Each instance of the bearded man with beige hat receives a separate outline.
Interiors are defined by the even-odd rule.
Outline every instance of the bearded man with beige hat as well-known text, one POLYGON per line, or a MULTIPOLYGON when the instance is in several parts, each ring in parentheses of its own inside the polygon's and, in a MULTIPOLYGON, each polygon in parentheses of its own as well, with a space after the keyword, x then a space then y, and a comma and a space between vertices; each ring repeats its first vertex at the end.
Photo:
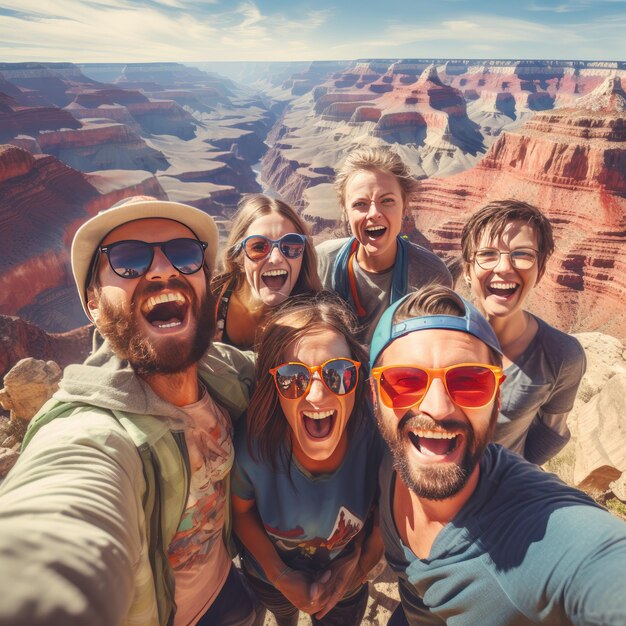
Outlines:
POLYGON ((23 625, 49 624, 78 625, 147 624, 183 626, 200 624, 247 625, 254 623, 255 608, 231 561, 229 550, 229 473, 233 460, 232 423, 246 408, 253 371, 252 360, 236 350, 216 344, 209 349, 213 333, 213 309, 208 283, 218 244, 217 228, 211 216, 191 206, 144 197, 129 198, 92 218, 79 228, 72 243, 72 269, 84 311, 95 325, 94 350, 84 364, 67 367, 59 390, 31 422, 20 458, 0 488, 0 571, 6 584, 0 604, 0 624, 23 625))

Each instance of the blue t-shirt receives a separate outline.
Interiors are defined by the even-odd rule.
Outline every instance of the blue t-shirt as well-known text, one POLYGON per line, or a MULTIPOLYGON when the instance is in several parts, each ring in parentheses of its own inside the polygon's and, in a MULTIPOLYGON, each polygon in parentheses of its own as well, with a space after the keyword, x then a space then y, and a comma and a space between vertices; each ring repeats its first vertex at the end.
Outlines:
POLYGON ((453 521, 444 526, 435 539, 427 559, 420 559, 402 542, 395 525, 391 498, 396 477, 390 457, 383 459, 380 475, 380 518, 387 562, 399 576, 399 590, 404 611, 410 624, 422 626, 459 626, 478 625, 499 626, 552 625, 624 626, 626 622, 626 524, 600 507, 587 496, 499 445, 490 444, 481 460, 479 482, 475 491, 453 521))
MULTIPOLYGON (((235 441, 235 463, 232 476, 232 492, 244 500, 254 499, 266 532, 282 560, 293 569, 310 572, 322 571, 332 559, 351 549, 351 541, 363 526, 372 507, 377 502, 377 477, 383 446, 372 418, 367 416, 350 440, 343 462, 333 473, 313 475, 303 468, 292 458, 290 469, 273 470, 270 465, 262 460, 254 461, 248 451, 245 428, 240 428, 235 441)), ((242 559, 248 572, 267 581, 262 568, 243 547, 242 559)))

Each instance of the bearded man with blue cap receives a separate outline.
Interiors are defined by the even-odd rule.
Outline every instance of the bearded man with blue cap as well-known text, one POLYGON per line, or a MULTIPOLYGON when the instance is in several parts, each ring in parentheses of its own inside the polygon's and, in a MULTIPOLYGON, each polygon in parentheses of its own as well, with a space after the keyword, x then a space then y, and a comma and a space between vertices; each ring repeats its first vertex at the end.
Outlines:
POLYGON ((377 423, 389 449, 380 471, 380 519, 387 561, 399 578, 400 605, 388 625, 502 626, 579 624, 626 625, 626 604, 622 598, 626 583, 626 524, 596 504, 592 499, 501 446, 491 443, 499 408, 501 385, 504 381, 501 350, 493 330, 474 306, 446 287, 432 285, 402 298, 386 310, 375 329, 370 351, 371 381, 377 423))

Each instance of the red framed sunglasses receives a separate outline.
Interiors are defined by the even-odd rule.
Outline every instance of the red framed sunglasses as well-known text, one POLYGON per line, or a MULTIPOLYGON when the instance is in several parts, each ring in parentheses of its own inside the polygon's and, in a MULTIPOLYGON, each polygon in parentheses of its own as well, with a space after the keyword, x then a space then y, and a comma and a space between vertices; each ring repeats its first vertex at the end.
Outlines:
POLYGON ((427 393, 433 379, 438 378, 442 380, 449 396, 454 403, 463 408, 481 408, 492 402, 499 387, 506 377, 500 367, 477 363, 462 363, 443 368, 430 368, 412 365, 392 365, 373 368, 371 373, 377 383, 380 398, 384 405, 393 409, 406 409, 420 404, 427 393))

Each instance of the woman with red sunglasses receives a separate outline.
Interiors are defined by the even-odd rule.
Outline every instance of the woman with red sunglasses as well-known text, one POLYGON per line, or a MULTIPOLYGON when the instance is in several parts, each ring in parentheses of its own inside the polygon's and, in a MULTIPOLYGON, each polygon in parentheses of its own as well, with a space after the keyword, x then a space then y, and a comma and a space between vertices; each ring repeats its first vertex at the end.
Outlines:
POLYGON ((314 625, 360 625, 368 601, 366 576, 382 556, 382 544, 378 528, 376 507, 377 475, 382 449, 366 400, 367 354, 355 338, 355 320, 340 298, 326 291, 310 298, 295 298, 278 309, 268 320, 259 339, 257 362, 257 386, 248 410, 245 429, 237 434, 235 466, 232 477, 234 529, 243 547, 241 554, 243 571, 262 604, 274 614, 279 626, 296 626, 300 609, 311 615, 314 625))
POLYGON ((361 325, 359 337, 365 342, 369 343, 379 318, 388 307, 412 290, 431 283, 452 286, 452 278, 444 263, 436 254, 402 236, 409 213, 409 200, 415 189, 416 182, 408 166, 397 153, 387 147, 362 147, 350 153, 336 172, 335 189, 352 237, 325 241, 317 246, 319 274, 324 288, 334 290, 347 302, 358 316, 361 325))
POLYGON ((259 194, 249 194, 243 198, 233 219, 222 262, 223 271, 212 280, 211 289, 216 300, 216 340, 244 349, 254 348, 256 331, 268 311, 285 301, 290 295, 318 292, 321 288, 316 266, 316 256, 305 224, 293 209, 282 201, 259 194))

